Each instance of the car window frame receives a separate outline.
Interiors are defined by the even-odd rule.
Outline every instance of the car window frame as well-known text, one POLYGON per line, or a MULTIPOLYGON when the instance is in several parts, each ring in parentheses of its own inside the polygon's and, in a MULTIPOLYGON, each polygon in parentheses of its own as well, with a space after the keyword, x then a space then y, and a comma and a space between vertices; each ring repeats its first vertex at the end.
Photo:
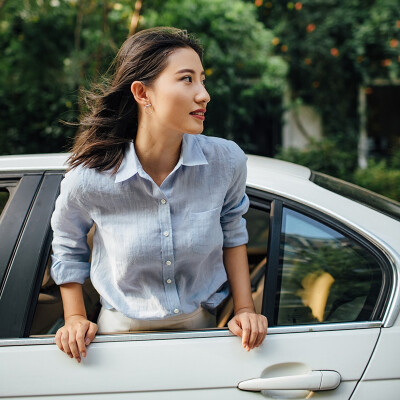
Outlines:
POLYGON ((24 212, 24 220, 14 244, 14 248, 10 257, 3 282, 0 307, 0 319, 7 322, 0 325, 0 337, 20 338, 28 336, 33 317, 42 278, 51 244, 51 237, 50 220, 58 193, 63 174, 51 172, 47 173, 24 174, 22 180, 28 177, 35 177, 37 185, 34 193, 29 200, 29 207, 24 212), (39 224, 41 229, 36 229, 39 224), (12 311, 13 317, 9 318, 12 311), (15 292, 19 293, 17 298, 15 292))
MULTIPOLYGON (((304 209, 310 213, 312 218, 318 211, 294 201, 278 196, 263 189, 258 189, 247 186, 246 192, 254 205, 268 210, 270 207, 270 224, 269 241, 276 236, 276 227, 280 227, 282 221, 281 217, 279 225, 279 204, 291 204, 296 211, 304 209), (275 225, 274 231, 270 230, 275 225)), ((227 328, 215 328, 199 331, 164 332, 144 333, 136 333, 112 335, 100 335, 96 337, 95 342, 114 342, 138 340, 172 339, 181 337, 190 338, 200 338, 233 336, 227 328)), ((311 325, 275 326, 271 325, 269 329, 269 334, 295 333, 370 328, 382 327, 382 320, 373 320, 375 321, 330 323, 311 325)), ((14 337, 7 339, 0 339, 0 346, 54 344, 54 335, 39 337, 29 337, 30 326, 28 323, 25 327, 25 336, 14 337)), ((269 301, 270 298, 274 296, 275 292, 271 292, 267 289, 272 286, 270 276, 266 277, 264 285, 263 304, 263 314, 266 315, 265 300, 269 301)), ((35 300, 33 307, 31 304, 32 316, 35 308, 41 281, 40 274, 37 274, 36 285, 36 301, 31 295, 31 300, 35 300)), ((272 247, 268 243, 268 260, 269 262, 273 254, 272 247)), ((44 256, 42 264, 44 270, 46 261, 44 256)), ((329 217, 320 212, 324 220, 329 217)), ((51 236, 47 239, 51 244, 51 236)), ((266 275, 269 269, 267 264, 266 275)), ((64 174, 60 170, 58 174, 64 174)), ((334 229, 337 225, 338 224, 334 224, 334 229)), ((345 226, 343 223, 339 226, 345 226)))
POLYGON ((21 232, 25 223, 26 219, 30 212, 31 207, 42 179, 42 173, 36 173, 32 174, 1 174, 0 185, 3 187, 9 187, 11 182, 14 186, 14 190, 12 191, 1 216, 0 225, 0 236, 2 239, 0 242, 0 296, 1 296, 5 285, 5 281, 7 276, 15 249, 18 243, 21 232))
MULTIPOLYGON (((285 328, 277 325, 279 298, 279 292, 277 289, 280 285, 279 276, 281 276, 280 265, 279 261, 282 256, 282 249, 280 245, 282 229, 283 215, 283 209, 288 208, 300 213, 321 223, 355 240, 358 244, 367 249, 378 259, 382 269, 383 279, 383 283, 377 303, 369 321, 339 322, 330 323, 308 324, 303 326, 314 327, 326 325, 333 325, 366 323, 379 321, 382 325, 389 311, 389 305, 393 296, 393 287, 395 280, 394 272, 395 268, 392 259, 382 246, 371 238, 361 232, 357 232, 343 222, 329 215, 298 201, 292 200, 288 198, 250 187, 247 194, 259 197, 259 201, 270 201, 271 206, 270 227, 267 262, 262 313, 268 317, 270 327, 285 328)), ((303 325, 288 326, 289 328, 303 325)))

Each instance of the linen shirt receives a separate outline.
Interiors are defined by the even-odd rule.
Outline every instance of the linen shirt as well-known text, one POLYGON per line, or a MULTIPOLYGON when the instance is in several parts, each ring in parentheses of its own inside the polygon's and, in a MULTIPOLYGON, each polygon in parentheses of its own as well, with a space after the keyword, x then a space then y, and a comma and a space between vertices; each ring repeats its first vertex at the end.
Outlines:
POLYGON ((66 173, 51 221, 54 234, 51 274, 57 284, 76 282, 82 284, 89 276, 100 297, 102 305, 108 309, 115 309, 132 319, 159 319, 183 313, 191 313, 201 305, 213 308, 226 294, 227 277, 223 263, 223 247, 234 247, 247 243, 248 237, 243 214, 247 211, 249 202, 245 193, 246 173, 246 156, 234 142, 219 138, 184 134, 179 162, 159 187, 144 170, 136 154, 133 142, 128 145, 122 163, 116 174, 79 166, 66 173), (86 235, 94 223, 95 228, 91 264, 86 235))

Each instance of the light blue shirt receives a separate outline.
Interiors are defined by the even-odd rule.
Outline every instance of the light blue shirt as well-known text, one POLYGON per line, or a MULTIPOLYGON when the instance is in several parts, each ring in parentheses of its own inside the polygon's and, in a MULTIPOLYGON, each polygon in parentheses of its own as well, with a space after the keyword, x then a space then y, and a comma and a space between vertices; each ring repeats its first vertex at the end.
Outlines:
POLYGON ((66 173, 51 221, 54 234, 51 275, 57 284, 73 282, 83 283, 89 276, 101 299, 102 304, 105 308, 117 310, 130 318, 141 319, 159 319, 183 313, 191 313, 201 305, 211 308, 218 304, 226 295, 226 274, 223 263, 223 247, 234 247, 247 243, 248 237, 243 215, 248 209, 249 201, 245 194, 246 174, 246 156, 234 142, 218 138, 184 134, 179 162, 159 187, 143 169, 136 155, 133 142, 128 146, 122 164, 115 175, 80 166, 66 173), (94 222, 95 229, 91 264, 86 236, 94 222))

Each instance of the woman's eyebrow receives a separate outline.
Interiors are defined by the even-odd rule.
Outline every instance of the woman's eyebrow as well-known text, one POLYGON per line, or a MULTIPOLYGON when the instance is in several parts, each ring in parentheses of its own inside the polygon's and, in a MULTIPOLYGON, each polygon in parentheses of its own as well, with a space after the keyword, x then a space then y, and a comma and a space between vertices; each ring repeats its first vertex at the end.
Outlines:
MULTIPOLYGON (((195 74, 195 71, 191 69, 182 69, 178 71, 177 70, 176 74, 184 73, 188 73, 195 74)), ((205 75, 205 72, 203 71, 202 70, 200 74, 202 75, 205 75)))

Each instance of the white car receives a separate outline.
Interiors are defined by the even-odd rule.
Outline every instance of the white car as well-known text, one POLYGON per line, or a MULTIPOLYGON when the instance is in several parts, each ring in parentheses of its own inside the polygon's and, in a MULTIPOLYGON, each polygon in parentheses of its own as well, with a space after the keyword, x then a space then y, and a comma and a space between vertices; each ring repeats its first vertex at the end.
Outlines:
MULTIPOLYGON (((256 156, 248 156, 248 192, 252 205, 246 216, 250 238, 248 250, 254 299, 257 309, 268 317, 270 328, 262 346, 249 352, 242 348, 240 340, 227 330, 226 324, 232 312, 232 303, 229 297, 217 311, 218 328, 205 330, 126 333, 98 336, 89 347, 87 357, 79 364, 62 353, 54 343, 54 334, 63 321, 59 290, 49 276, 48 261, 51 248, 50 220, 65 168, 66 154, 32 156, 4 156, 0 158, 0 399, 141 399, 195 399, 337 399, 368 400, 400 398, 400 321, 399 317, 400 225, 400 204, 338 180, 311 171, 305 167, 256 156)), ((98 297, 88 281, 85 285, 85 298, 90 318, 97 319, 98 297)))

